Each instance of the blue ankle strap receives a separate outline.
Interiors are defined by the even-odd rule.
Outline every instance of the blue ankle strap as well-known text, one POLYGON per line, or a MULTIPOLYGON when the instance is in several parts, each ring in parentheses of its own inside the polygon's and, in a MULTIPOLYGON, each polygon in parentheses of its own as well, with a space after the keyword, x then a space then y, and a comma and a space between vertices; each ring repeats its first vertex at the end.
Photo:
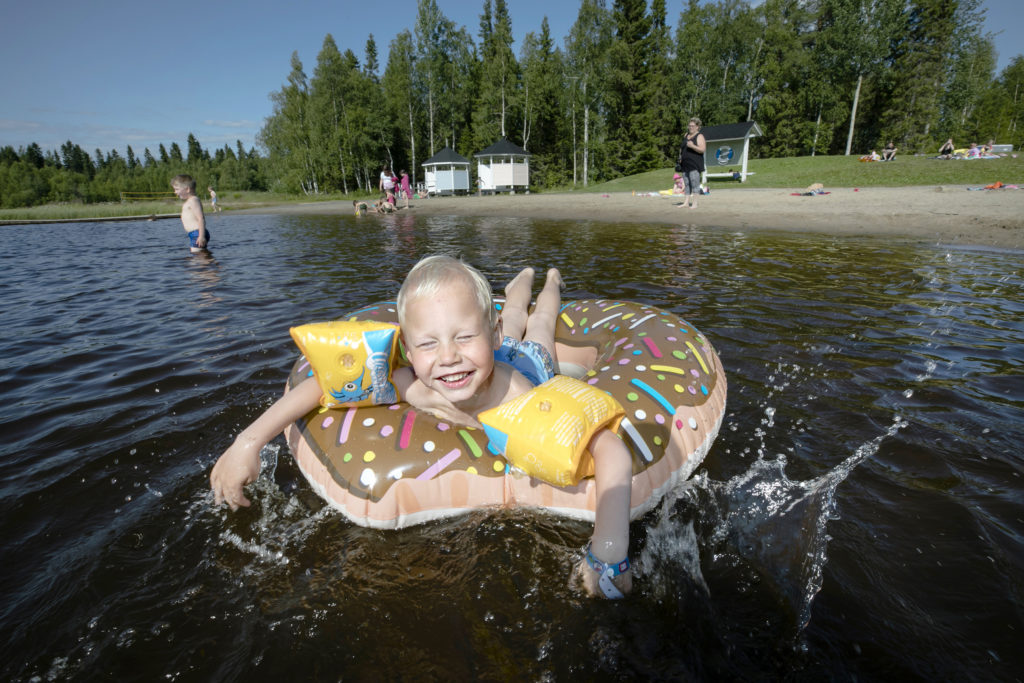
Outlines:
POLYGON ((630 566, 628 556, 618 563, 612 564, 608 564, 601 561, 594 557, 591 550, 591 544, 588 543, 586 554, 586 560, 589 566, 599 574, 598 584, 605 597, 612 599, 620 599, 624 598, 624 594, 617 588, 613 582, 613 578, 629 570, 630 566))
POLYGON ((610 569, 612 578, 629 570, 631 565, 628 556, 620 562, 612 564, 608 564, 600 561, 592 554, 591 545, 589 542, 586 549, 586 559, 588 564, 592 569, 600 574, 603 574, 610 569))

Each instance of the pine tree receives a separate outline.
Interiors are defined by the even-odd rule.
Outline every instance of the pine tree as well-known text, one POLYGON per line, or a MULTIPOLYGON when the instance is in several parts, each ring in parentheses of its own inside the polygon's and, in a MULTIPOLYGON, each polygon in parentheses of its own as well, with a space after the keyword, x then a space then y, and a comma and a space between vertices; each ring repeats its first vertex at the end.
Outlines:
POLYGON ((373 34, 370 33, 365 45, 365 52, 364 73, 376 83, 378 80, 378 71, 379 67, 378 60, 378 53, 376 43, 373 34))
POLYGON ((204 157, 204 152, 197 138, 190 132, 187 138, 187 147, 188 153, 187 160, 191 163, 196 163, 202 161, 204 157))
POLYGON ((352 63, 343 58, 331 34, 327 34, 317 58, 317 65, 310 86, 308 129, 312 152, 320 158, 317 165, 323 169, 323 189, 339 189, 348 193, 348 178, 354 166, 354 138, 350 124, 348 95, 352 91, 351 75, 352 63))
POLYGON ((652 0, 650 12, 651 27, 647 40, 647 74, 645 90, 641 94, 644 126, 651 131, 650 150, 652 168, 666 165, 675 157, 679 142, 679 133, 682 129, 680 117, 674 112, 669 63, 671 52, 671 41, 666 20, 665 0, 652 0))
POLYGON ((959 0, 911 0, 907 17, 906 31, 899 36, 895 48, 897 56, 892 70, 887 73, 891 76, 886 100, 898 97, 900 105, 886 108, 881 119, 881 131, 885 139, 894 139, 900 142, 899 146, 910 149, 923 148, 930 139, 930 126, 939 119, 941 95, 946 84, 946 67, 954 50, 954 37, 961 28, 957 25, 959 0))
POLYGON ((509 137, 513 130, 512 109, 518 97, 519 83, 519 67, 512 50, 512 28, 507 6, 504 0, 494 0, 493 14, 491 0, 485 0, 483 13, 481 17, 479 83, 473 114, 473 135, 476 148, 483 148, 500 138, 509 137))
POLYGON ((31 166, 37 169, 41 169, 44 165, 45 161, 41 147, 37 143, 33 142, 28 145, 25 151, 21 156, 31 166))
POLYGON ((806 31, 812 26, 805 4, 798 0, 766 0, 759 10, 763 19, 763 37, 755 68, 758 81, 757 90, 751 90, 748 120, 756 119, 763 130, 770 130, 771 134, 755 141, 758 151, 773 156, 792 156, 813 151, 818 128, 816 103, 806 94, 812 92, 812 86, 803 82, 806 76, 815 72, 805 43, 811 40, 806 31))
POLYGON ((438 7, 435 0, 418 0, 418 9, 415 29, 416 45, 416 80, 423 89, 424 107, 427 118, 427 136, 430 157, 435 153, 438 128, 441 123, 440 111, 446 58, 444 43, 451 26, 438 7))
POLYGON ((522 106, 522 146, 533 155, 531 159, 531 181, 541 185, 554 185, 564 181, 566 165, 563 161, 569 158, 571 147, 562 148, 561 142, 567 139, 567 128, 562 108, 565 101, 562 56, 560 52, 554 49, 548 19, 543 17, 540 34, 528 33, 523 41, 520 60, 522 71, 522 90, 520 95, 522 106))
POLYGON ((409 168, 413 185, 415 188, 418 174, 416 141, 418 136, 419 116, 419 109, 416 90, 413 78, 413 65, 415 57, 415 48, 412 34, 408 31, 403 31, 392 41, 386 69, 383 78, 383 92, 389 119, 393 121, 403 140, 408 143, 409 168))
POLYGON ((321 179, 312 148, 308 123, 309 89, 307 78, 297 52, 293 52, 291 59, 291 69, 285 86, 279 91, 271 95, 275 110, 259 134, 259 138, 270 153, 271 161, 280 171, 279 177, 286 187, 298 189, 307 194, 319 193, 321 179))

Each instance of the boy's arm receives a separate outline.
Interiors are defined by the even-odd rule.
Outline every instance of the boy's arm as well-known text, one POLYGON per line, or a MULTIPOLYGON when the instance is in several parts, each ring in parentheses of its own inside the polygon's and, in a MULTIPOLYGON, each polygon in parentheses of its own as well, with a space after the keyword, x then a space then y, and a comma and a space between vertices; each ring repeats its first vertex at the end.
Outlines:
POLYGON ((259 453, 263 446, 289 425, 315 408, 319 403, 322 393, 316 378, 308 378, 277 401, 238 436, 232 446, 221 455, 211 472, 210 479, 216 505, 226 501, 233 511, 240 506, 250 506, 250 501, 244 496, 243 487, 258 478, 260 468, 259 453))
POLYGON ((200 200, 197 196, 193 196, 189 201, 190 208, 194 216, 199 234, 196 244, 200 248, 206 245, 206 241, 205 217, 200 200))
POLYGON ((607 428, 603 428, 594 435, 588 446, 595 463, 596 504, 594 533, 592 539, 592 552, 602 562, 620 562, 628 553, 629 526, 632 474, 632 460, 628 449, 619 437, 607 428))

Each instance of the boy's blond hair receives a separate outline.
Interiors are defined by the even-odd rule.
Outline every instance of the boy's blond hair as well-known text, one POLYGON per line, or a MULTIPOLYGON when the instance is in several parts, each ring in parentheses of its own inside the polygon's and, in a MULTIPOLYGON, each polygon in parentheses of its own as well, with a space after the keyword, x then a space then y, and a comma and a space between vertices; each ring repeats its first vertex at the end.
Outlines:
POLYGON ((189 174, 179 174, 173 178, 171 182, 172 186, 181 187, 188 186, 192 193, 196 193, 196 182, 189 174))
POLYGON ((400 327, 404 327, 407 310, 410 301, 424 295, 429 296, 437 293, 447 284, 460 280, 468 286, 482 314, 492 327, 497 324, 499 315, 493 303, 491 287, 487 279, 475 268, 458 259, 445 255, 434 255, 423 258, 410 270, 399 291, 397 299, 397 312, 400 327))

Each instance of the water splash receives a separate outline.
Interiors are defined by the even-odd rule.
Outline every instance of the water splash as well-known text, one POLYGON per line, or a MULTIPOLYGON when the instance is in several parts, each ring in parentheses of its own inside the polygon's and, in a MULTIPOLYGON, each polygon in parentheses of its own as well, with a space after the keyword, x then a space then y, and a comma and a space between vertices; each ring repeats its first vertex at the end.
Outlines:
POLYGON ((746 560, 768 576, 796 610, 798 631, 802 631, 810 621, 812 600, 821 589, 829 539, 827 523, 834 518, 836 489, 856 467, 874 455, 884 441, 909 424, 898 414, 884 433, 860 445, 851 456, 818 478, 807 481, 792 481, 785 474, 786 459, 783 455, 773 460, 758 459, 747 471, 724 483, 709 482, 718 502, 720 518, 711 538, 713 543, 728 543, 746 560))

